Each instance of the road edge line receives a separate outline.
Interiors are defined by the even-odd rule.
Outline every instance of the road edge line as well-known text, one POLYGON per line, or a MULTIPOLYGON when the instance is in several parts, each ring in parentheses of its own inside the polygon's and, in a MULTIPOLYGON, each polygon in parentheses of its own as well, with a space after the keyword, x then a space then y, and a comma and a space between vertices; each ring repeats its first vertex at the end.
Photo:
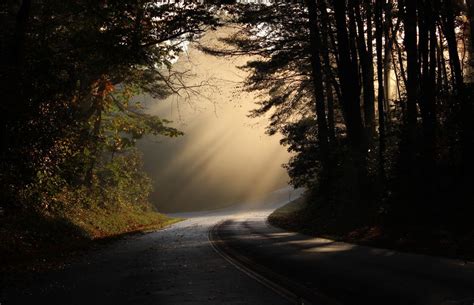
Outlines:
POLYGON ((285 288, 276 282, 271 280, 267 277, 253 270, 237 259, 228 254, 224 249, 217 244, 217 241, 223 242, 219 239, 216 239, 217 233, 217 228, 227 221, 225 220, 219 222, 210 228, 208 232, 208 240, 213 250, 233 266, 240 271, 261 284, 274 292, 284 298, 288 301, 298 305, 312 305, 313 303, 305 299, 300 297, 296 294, 285 288))

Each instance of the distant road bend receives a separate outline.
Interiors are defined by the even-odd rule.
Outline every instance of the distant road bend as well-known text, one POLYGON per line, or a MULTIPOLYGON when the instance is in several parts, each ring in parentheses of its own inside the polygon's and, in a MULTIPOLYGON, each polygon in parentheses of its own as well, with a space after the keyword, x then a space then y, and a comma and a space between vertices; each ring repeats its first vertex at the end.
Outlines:
POLYGON ((304 304, 395 304, 472 305, 474 298, 474 264, 457 261, 356 246, 285 232, 269 225, 265 220, 273 210, 299 195, 301 191, 286 188, 275 192, 260 200, 258 207, 241 207, 216 211, 179 214, 175 215, 188 219, 164 230, 126 238, 89 252, 61 270, 37 273, 14 278, 0 289, 0 301, 1 305, 18 304, 158 304, 162 305, 173 304, 253 304, 257 305, 304 304))

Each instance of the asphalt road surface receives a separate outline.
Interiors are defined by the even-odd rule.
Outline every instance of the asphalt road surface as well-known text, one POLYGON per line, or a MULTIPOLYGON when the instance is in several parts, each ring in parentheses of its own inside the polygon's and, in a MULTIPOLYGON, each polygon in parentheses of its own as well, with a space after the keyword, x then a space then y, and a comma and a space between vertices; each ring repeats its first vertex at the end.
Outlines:
POLYGON ((1 291, 0 305, 19 304, 191 304, 253 304, 257 305, 302 304, 329 305, 333 304, 474 305, 474 263, 459 261, 358 246, 286 232, 271 226, 266 222, 267 216, 277 207, 296 197, 301 192, 282 189, 249 206, 216 211, 174 215, 188 219, 164 230, 125 238, 89 252, 61 270, 29 274, 22 277, 13 277, 1 291))
POLYGON ((125 238, 107 245, 101 246, 69 264, 62 270, 25 274, 21 276, 9 276, 6 285, 0 289, 0 305, 21 304, 46 304, 50 305, 87 304, 125 304, 129 305, 148 304, 162 305, 175 304, 253 304, 257 305, 268 304, 274 305, 293 304, 274 291, 268 288, 238 269, 215 251, 208 239, 209 229, 222 220, 252 217, 256 214, 268 214, 276 207, 288 202, 291 195, 297 196, 298 192, 288 188, 280 190, 247 206, 211 212, 190 213, 177 215, 188 219, 164 230, 125 238))
POLYGON ((349 244, 287 232, 269 225, 263 213, 251 215, 246 219, 232 219, 222 222, 213 229, 213 240, 225 253, 290 290, 300 297, 309 301, 313 304, 328 304, 439 305, 474 305, 474 263, 457 260, 404 253, 349 244))

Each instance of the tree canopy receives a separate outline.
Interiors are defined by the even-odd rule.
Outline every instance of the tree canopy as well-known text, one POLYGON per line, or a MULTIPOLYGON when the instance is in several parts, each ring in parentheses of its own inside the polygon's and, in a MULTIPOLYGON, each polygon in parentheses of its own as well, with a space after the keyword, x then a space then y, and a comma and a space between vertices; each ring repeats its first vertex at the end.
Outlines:
POLYGON ((238 6, 233 8, 234 21, 241 26, 240 31, 224 40, 232 49, 203 48, 209 53, 221 56, 239 56, 245 53, 258 56, 242 67, 251 74, 246 81, 247 89, 261 93, 262 98, 252 115, 257 116, 270 113, 269 134, 280 132, 285 136, 282 142, 294 154, 287 166, 293 185, 308 187, 324 198, 317 205, 332 203, 333 214, 359 215, 366 219, 380 219, 389 215, 401 223, 425 221, 455 224, 470 222, 462 214, 473 209, 471 187, 473 180, 472 154, 473 150, 472 122, 473 108, 471 78, 472 35, 470 31, 471 1, 438 0, 434 1, 356 0, 340 1, 309 0, 296 2, 277 1, 272 5, 238 6), (456 207, 445 208, 444 202, 449 202, 456 207))
MULTIPOLYGON (((187 43, 197 38, 208 28, 216 25, 216 20, 206 8, 195 1, 178 4, 159 4, 154 1, 80 1, 68 2, 52 0, 36 1, 2 1, 0 12, 2 30, 1 35, 0 81, 1 85, 1 165, 2 205, 13 206, 31 205, 34 200, 40 206, 50 206, 50 195, 66 188, 88 187, 107 188, 99 179, 118 162, 126 162, 118 167, 141 164, 133 160, 135 142, 146 134, 177 136, 182 133, 166 125, 170 122, 144 113, 142 106, 133 97, 140 94, 149 94, 160 99, 185 89, 183 72, 175 71, 172 64, 187 43), (49 194, 44 201, 33 194, 49 194)), ((115 185, 127 177, 118 175, 115 185)), ((138 179, 136 184, 146 183, 138 179)))

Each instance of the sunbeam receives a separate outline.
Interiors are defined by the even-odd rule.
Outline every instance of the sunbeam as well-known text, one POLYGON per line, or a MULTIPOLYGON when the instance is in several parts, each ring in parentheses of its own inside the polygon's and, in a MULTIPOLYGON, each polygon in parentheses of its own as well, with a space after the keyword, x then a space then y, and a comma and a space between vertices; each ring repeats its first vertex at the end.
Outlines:
MULTIPOLYGON (((149 113, 174 121, 173 125, 186 134, 182 137, 157 141, 151 137, 141 142, 140 147, 144 154, 145 168, 154 181, 154 191, 151 199, 160 210, 170 212, 215 208, 247 200, 282 187, 286 185, 288 178, 281 165, 288 160, 289 155, 279 143, 280 137, 266 135, 264 119, 253 119, 248 117, 249 111, 256 107, 257 96, 240 90, 240 82, 245 78, 245 72, 237 68, 250 58, 226 59, 205 54, 191 45, 188 51, 176 64, 179 69, 188 71, 191 76, 187 81, 191 84, 203 84, 212 78, 212 87, 204 86, 189 99, 174 96, 164 101, 153 100, 149 97, 142 97, 149 113)), ((203 38, 203 43, 216 43, 218 36, 228 34, 228 28, 217 32, 211 32, 203 38)))

